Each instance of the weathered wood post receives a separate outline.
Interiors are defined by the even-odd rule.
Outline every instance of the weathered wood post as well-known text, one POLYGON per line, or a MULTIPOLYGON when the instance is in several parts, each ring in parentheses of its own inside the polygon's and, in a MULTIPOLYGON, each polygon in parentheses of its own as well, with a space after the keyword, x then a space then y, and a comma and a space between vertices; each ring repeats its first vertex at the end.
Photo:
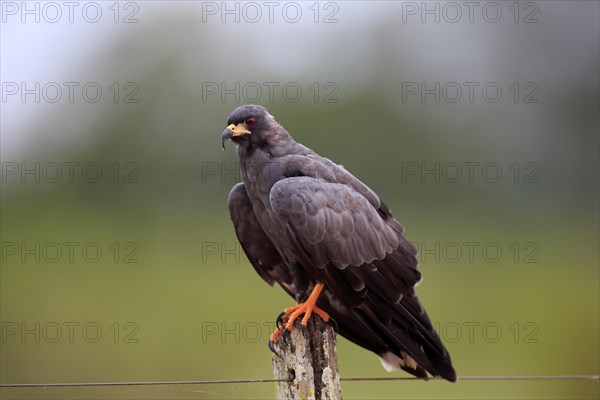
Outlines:
POLYGON ((341 389, 337 364, 336 341, 336 334, 331 325, 324 323, 318 316, 314 315, 308 321, 307 327, 302 326, 299 318, 296 322, 293 330, 282 334, 279 338, 277 344, 279 355, 273 354, 272 362, 275 379, 287 381, 277 383, 277 400, 300 399, 329 400, 341 400, 341 389))

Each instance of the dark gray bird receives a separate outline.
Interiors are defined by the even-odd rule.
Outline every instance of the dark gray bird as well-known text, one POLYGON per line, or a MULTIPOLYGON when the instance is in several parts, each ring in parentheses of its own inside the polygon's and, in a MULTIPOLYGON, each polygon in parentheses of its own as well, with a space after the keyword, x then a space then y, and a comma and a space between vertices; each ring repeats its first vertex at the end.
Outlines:
MULTIPOLYGON (((404 229, 394 218, 389 209, 373 191, 341 166, 300 144, 261 106, 245 105, 234 110, 228 118, 228 126, 222 134, 222 145, 230 139, 236 144, 243 182, 236 184, 229 194, 229 209, 238 239, 256 271, 270 285, 277 283, 300 304, 284 310, 279 319, 287 329, 292 329, 295 319, 302 315, 304 325, 313 312, 325 320, 334 319, 339 334, 359 345, 378 354, 385 369, 390 370, 401 368, 418 377, 427 377, 427 372, 454 382, 457 378, 450 357, 417 297, 414 288, 422 278, 417 268, 416 249, 404 236, 404 229)), ((281 326, 270 338, 275 342, 282 330, 281 326)))

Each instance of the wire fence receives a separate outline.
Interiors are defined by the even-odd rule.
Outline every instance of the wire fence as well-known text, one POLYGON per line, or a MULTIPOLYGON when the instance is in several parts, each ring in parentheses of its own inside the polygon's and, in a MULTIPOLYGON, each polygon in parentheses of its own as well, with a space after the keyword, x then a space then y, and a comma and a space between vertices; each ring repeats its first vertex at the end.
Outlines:
MULTIPOLYGON (((203 385, 236 384, 273 383, 284 382, 291 382, 294 380, 260 379, 232 379, 228 380, 203 380, 181 381, 144 381, 122 382, 95 382, 73 383, 30 383, 0 384, 0 388, 40 388, 63 387, 89 387, 132 386, 181 385, 203 385)), ((508 376, 496 375, 498 376, 465 376, 459 377, 459 381, 530 381, 541 380, 545 381, 572 380, 600 380, 600 375, 540 375, 508 376)), ((436 380, 443 380, 443 378, 433 377, 425 379, 414 377, 351 377, 347 378, 340 378, 340 381, 413 381, 436 380)))

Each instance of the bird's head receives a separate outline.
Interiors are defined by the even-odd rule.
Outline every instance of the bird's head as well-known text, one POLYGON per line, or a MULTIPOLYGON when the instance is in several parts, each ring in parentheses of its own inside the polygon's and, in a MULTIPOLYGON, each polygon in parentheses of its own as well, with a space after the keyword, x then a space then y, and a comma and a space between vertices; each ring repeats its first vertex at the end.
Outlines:
POLYGON ((271 114, 264 107, 256 105, 246 105, 236 108, 230 115, 227 122, 228 125, 221 136, 223 149, 225 142, 230 139, 237 144, 248 144, 254 142, 267 141, 281 129, 271 114))

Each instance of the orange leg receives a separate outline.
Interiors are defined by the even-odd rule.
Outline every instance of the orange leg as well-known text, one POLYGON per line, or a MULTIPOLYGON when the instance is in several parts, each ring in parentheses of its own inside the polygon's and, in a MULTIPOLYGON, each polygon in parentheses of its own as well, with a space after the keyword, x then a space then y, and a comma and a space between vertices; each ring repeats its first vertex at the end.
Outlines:
POLYGON ((308 299, 304 302, 288 308, 284 311, 287 321, 284 327, 288 330, 292 330, 295 321, 300 315, 305 314, 301 322, 305 327, 310 317, 313 312, 320 316, 325 322, 328 322, 329 316, 326 312, 319 308, 316 304, 318 298, 324 288, 324 283, 318 283, 314 288, 308 299))
POLYGON ((273 345, 278 339, 284 329, 288 330, 292 330, 295 321, 300 315, 305 314, 301 321, 302 325, 306 326, 309 319, 313 312, 321 317, 322 321, 329 322, 329 316, 326 312, 319 308, 316 304, 318 298, 324 288, 324 283, 317 283, 306 301, 285 309, 282 314, 281 318, 286 324, 282 327, 278 327, 270 337, 269 346, 273 351, 273 345))

